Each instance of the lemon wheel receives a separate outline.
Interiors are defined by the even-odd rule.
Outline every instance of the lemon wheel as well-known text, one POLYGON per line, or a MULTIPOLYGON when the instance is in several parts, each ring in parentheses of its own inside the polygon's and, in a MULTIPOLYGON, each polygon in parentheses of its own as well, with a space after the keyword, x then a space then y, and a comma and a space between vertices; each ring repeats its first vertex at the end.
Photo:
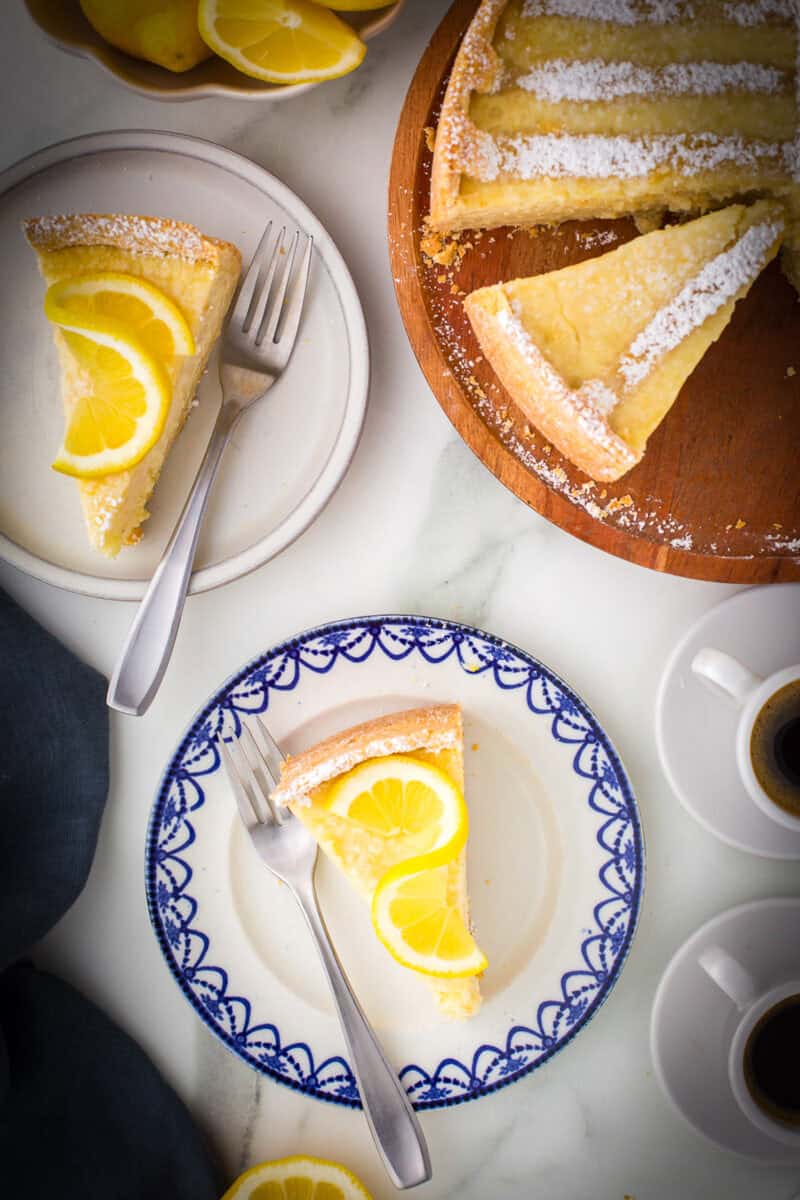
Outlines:
POLYGON ((410 756, 392 755, 366 761, 341 777, 334 785, 326 800, 326 809, 373 834, 386 838, 402 837, 413 853, 418 854, 447 847, 452 858, 466 842, 468 834, 468 814, 463 795, 446 773, 436 766, 410 756))
POLYGON ((488 967, 487 959, 477 945, 460 912, 457 899, 450 894, 447 850, 435 852, 402 862, 392 869, 380 881, 373 896, 372 915, 375 932, 394 958, 403 965, 421 973, 444 978, 466 977, 480 974, 488 967))
POLYGON ((258 1165, 243 1173, 223 1196, 221 1200, 371 1200, 370 1195, 355 1175, 344 1167, 333 1162, 306 1156, 294 1156, 258 1165))

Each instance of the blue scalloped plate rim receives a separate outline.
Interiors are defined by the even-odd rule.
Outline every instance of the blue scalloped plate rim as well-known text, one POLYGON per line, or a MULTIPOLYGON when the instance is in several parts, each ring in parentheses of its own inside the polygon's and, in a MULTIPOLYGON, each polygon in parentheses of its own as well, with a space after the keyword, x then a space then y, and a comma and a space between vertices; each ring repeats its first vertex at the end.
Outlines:
POLYGON ((474 674, 492 670, 499 688, 527 688, 527 703, 531 713, 551 712, 553 737, 576 744, 573 771, 592 782, 588 805, 598 811, 595 793, 600 790, 602 803, 610 787, 621 803, 624 818, 612 818, 596 832, 599 845, 610 849, 601 836, 621 819, 630 838, 623 847, 619 829, 614 836, 616 847, 598 875, 611 897, 594 907, 594 918, 605 904, 625 905, 625 922, 615 921, 612 933, 594 934, 582 943, 584 963, 562 976, 562 1000, 542 1001, 537 1010, 538 1029, 516 1025, 507 1034, 505 1049, 483 1044, 476 1049, 470 1066, 448 1057, 431 1074, 412 1063, 399 1072, 418 1111, 452 1106, 489 1095, 538 1069, 568 1045, 604 1003, 622 971, 638 926, 645 875, 644 843, 635 795, 616 749, 588 706, 558 675, 525 651, 503 639, 460 622, 417 615, 381 615, 340 620, 314 627, 271 648, 234 673, 197 712, 162 776, 148 823, 145 860, 145 885, 148 914, 164 958, 181 991, 204 1024, 246 1064, 275 1081, 314 1098, 352 1108, 361 1108, 356 1082, 348 1063, 338 1055, 316 1065, 312 1051, 304 1042, 283 1046, 275 1025, 260 1025, 231 1035, 213 1017, 221 1010, 251 1012, 246 998, 227 995, 227 971, 203 962, 210 943, 201 930, 191 928, 197 907, 185 890, 193 872, 177 855, 193 843, 195 834, 185 814, 179 824, 188 828, 185 842, 165 855, 159 841, 173 783, 190 779, 196 794, 187 814, 204 803, 199 778, 220 766, 211 719, 221 709, 232 714, 237 737, 240 727, 239 712, 265 712, 271 690, 294 690, 302 668, 327 674, 342 653, 352 662, 365 661, 378 648, 395 661, 418 651, 431 666, 457 655, 461 668, 474 674), (180 920, 190 942, 200 938, 202 951, 191 967, 179 966, 171 949, 176 930, 167 931, 163 920, 164 901, 177 895, 182 906, 180 920), (229 701, 232 692, 262 671, 257 686, 264 689, 264 705, 239 709, 229 701), (566 990, 570 979, 594 973, 597 983, 594 996, 573 1016, 574 1005, 566 990), (187 873, 172 895, 159 894, 157 869, 167 858, 180 863, 187 873), (614 953, 606 970, 595 971, 585 953, 588 944, 609 939, 614 953), (222 989, 202 1001, 192 986, 197 968, 222 980, 222 989), (552 1007, 566 1014, 566 1031, 556 1038, 543 1032, 544 1016, 552 1007), (540 710, 532 706, 531 691, 537 681, 561 704, 540 710), (327 641, 328 662, 302 662, 301 653, 312 642, 327 641), (247 1032, 271 1039, 261 1060, 247 1052, 247 1032), (625 864, 632 883, 623 893, 615 892, 607 880, 625 864), (367 649, 352 657, 346 653, 353 634, 372 639, 367 649), (380 637, 396 626, 401 647, 386 648, 380 637), (186 771, 187 754, 199 745, 197 772, 186 771), (527 1060, 519 1047, 520 1034, 529 1053, 534 1039, 539 1054, 527 1060), (590 760, 600 760, 592 773, 580 761, 588 746, 590 760), (280 677, 288 662, 294 663, 294 678, 288 683, 280 677), (474 655, 466 665, 461 646, 477 651, 478 671, 474 655), (282 665, 269 682, 265 676, 276 661, 282 665), (558 733, 559 723, 570 735, 585 730, 583 739, 558 733), (489 1056, 489 1071, 478 1068, 489 1056), (518 678, 500 678, 505 669, 518 678), (424 644, 419 636, 437 635, 424 644), (201 765, 210 752, 212 765, 201 765))

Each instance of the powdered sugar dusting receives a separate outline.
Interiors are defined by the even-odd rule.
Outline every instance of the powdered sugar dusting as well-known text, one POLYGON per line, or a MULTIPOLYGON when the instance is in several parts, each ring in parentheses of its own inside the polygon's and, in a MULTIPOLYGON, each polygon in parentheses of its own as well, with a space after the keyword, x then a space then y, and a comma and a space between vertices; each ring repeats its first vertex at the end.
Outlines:
POLYGON ((58 214, 29 219, 24 224, 25 235, 35 248, 43 250, 57 250, 76 245, 112 245, 137 253, 161 256, 174 255, 189 261, 205 260, 216 257, 218 249, 225 244, 206 237, 192 225, 167 219, 129 214, 58 214))
POLYGON ((755 27, 768 21, 776 19, 784 21, 792 20, 796 13, 796 9, 791 0, 750 0, 744 3, 726 3, 723 7, 723 12, 725 19, 745 27, 755 27))
POLYGON ((524 327, 517 313, 505 308, 497 313, 495 319, 505 335, 536 372, 538 383, 570 411, 584 433, 591 441, 624 460, 630 468, 637 458, 627 445, 613 432, 608 423, 607 415, 618 402, 618 396, 600 380, 589 380, 577 390, 569 388, 559 374, 537 348, 524 327))
MULTIPOLYGON (((529 18, 547 16, 590 20, 628 26, 643 24, 665 25, 680 21, 687 22, 699 17, 698 6, 690 0, 524 0, 522 15, 529 18)), ((748 0, 748 2, 726 3, 723 7, 724 20, 746 27, 753 27, 771 20, 789 20, 795 15, 791 0, 748 0)))
POLYGON ((659 360, 686 339, 690 334, 752 282, 760 274, 784 228, 782 220, 753 225, 735 244, 705 265, 700 272, 683 287, 673 301, 663 307, 635 339, 621 360, 619 370, 628 388, 636 386, 648 375, 659 360))
POLYGON ((708 133, 695 135, 659 135, 642 137, 556 134, 504 136, 494 139, 496 153, 484 143, 491 135, 483 134, 482 154, 470 164, 470 172, 481 182, 494 182, 500 175, 523 181, 538 178, 641 178, 659 169, 667 168, 688 175, 714 170, 727 163, 755 171, 772 161, 778 171, 789 171, 794 152, 792 143, 782 144, 733 136, 720 136, 708 133))
POLYGON ((538 99, 554 103, 565 101, 581 102, 602 101, 632 95, 719 95, 729 91, 753 94, 769 94, 777 92, 787 83, 785 73, 777 69, 750 62, 722 63, 707 61, 671 64, 658 68, 641 67, 626 61, 608 62, 601 59, 577 61, 560 58, 542 63, 516 79, 516 86, 536 95, 538 99))
POLYGON ((695 5, 688 0, 525 0, 521 14, 526 18, 550 16, 591 20, 629 26, 643 23, 668 24, 678 21, 690 21, 696 16, 695 5))
POLYGON ((323 784, 344 774, 368 759, 379 758, 424 748, 431 751, 456 748, 460 742, 459 732, 453 728, 439 728, 423 727, 410 734, 406 729, 394 735, 377 736, 356 744, 344 745, 341 751, 324 756, 319 762, 304 764, 296 779, 283 779, 271 797, 281 806, 294 802, 309 803, 309 794, 323 784))

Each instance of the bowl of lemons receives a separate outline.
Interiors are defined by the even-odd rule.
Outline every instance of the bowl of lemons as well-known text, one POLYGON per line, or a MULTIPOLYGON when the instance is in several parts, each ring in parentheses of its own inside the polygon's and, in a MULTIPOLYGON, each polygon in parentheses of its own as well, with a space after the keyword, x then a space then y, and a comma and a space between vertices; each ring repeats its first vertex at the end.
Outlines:
POLYGON ((179 101, 216 96, 276 101, 284 99, 357 69, 367 53, 367 42, 394 22, 406 0, 24 0, 31 19, 61 49, 91 59, 125 85, 154 99, 179 101))

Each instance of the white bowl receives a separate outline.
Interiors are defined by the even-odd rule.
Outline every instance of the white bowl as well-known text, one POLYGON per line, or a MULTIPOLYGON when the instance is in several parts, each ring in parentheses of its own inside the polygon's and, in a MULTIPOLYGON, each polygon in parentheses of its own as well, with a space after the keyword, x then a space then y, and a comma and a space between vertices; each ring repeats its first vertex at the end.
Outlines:
MULTIPOLYGON (((280 101, 306 92, 319 84, 274 85, 248 77, 216 55, 181 75, 127 54, 104 41, 85 18, 77 0, 25 0, 25 5, 32 20, 44 34, 63 51, 91 59, 126 86, 153 99, 171 101, 182 101, 218 96, 261 101, 280 101)), ((391 7, 370 11, 339 14, 358 30, 363 40, 369 40, 389 27, 404 6, 405 0, 397 0, 391 7)))

